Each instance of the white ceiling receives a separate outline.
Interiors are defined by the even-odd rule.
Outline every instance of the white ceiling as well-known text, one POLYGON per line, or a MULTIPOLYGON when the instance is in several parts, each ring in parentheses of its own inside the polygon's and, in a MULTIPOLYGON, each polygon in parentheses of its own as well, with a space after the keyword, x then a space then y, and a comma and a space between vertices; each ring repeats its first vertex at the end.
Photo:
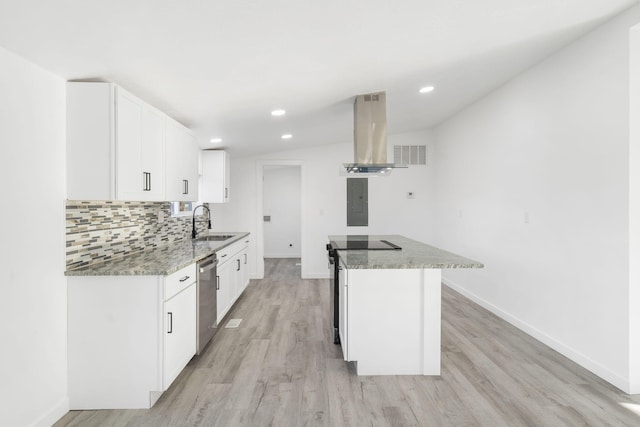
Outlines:
POLYGON ((351 141, 353 129, 352 102, 356 94, 386 90, 389 133, 399 133, 433 126, 575 38, 638 1, 634 0, 327 0, 116 0, 100 1, 78 0, 0 0, 0 45, 67 79, 95 79, 116 82, 195 130, 202 148, 225 147, 235 156, 254 154, 296 147, 351 141), (431 94, 421 95, 417 89, 430 83, 437 87, 431 94), (283 107, 289 114, 279 118, 271 117, 270 110, 283 107), (208 141, 216 135, 225 140, 216 146, 208 141), (282 133, 293 133, 293 138, 285 142, 279 138, 282 133))

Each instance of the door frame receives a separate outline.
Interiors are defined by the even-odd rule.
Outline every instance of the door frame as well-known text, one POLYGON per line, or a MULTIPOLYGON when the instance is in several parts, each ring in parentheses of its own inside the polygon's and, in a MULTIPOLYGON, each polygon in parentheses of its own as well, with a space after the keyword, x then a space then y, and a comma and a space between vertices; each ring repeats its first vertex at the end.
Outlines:
POLYGON ((264 212, 263 202, 264 170, 265 166, 296 166, 300 168, 300 193, 301 235, 300 247, 301 259, 301 278, 306 278, 305 260, 307 256, 307 209, 306 186, 306 173, 304 161, 300 160, 263 160, 256 160, 256 175, 257 195, 256 218, 256 252, 257 274, 260 278, 264 278, 264 222, 263 218, 264 212))

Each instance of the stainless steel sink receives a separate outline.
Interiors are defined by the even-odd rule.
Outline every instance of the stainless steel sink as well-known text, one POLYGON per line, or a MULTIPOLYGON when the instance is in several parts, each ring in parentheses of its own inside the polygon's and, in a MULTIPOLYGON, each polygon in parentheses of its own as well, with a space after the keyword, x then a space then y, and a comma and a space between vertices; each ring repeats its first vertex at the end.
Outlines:
POLYGON ((234 235, 207 235, 205 236, 199 237, 195 240, 200 241, 223 241, 236 236, 234 235))

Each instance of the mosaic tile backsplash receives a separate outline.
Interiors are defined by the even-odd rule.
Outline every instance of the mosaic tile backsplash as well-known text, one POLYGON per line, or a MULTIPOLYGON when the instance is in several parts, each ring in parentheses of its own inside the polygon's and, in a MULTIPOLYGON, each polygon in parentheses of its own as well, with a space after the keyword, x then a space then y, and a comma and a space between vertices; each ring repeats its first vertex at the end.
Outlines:
MULTIPOLYGON (((124 256, 131 253, 153 248, 177 241, 191 238, 192 216, 171 217, 171 204, 167 202, 145 202, 75 201, 67 200, 66 205, 66 266, 68 270, 124 256)), ((199 232, 207 231, 207 223, 201 210, 198 210, 196 227, 199 232)))

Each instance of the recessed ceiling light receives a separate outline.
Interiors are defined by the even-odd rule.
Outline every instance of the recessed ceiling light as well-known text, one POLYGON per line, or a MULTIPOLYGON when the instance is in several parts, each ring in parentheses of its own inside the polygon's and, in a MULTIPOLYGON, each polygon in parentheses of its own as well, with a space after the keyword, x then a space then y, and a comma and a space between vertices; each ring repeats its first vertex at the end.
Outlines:
POLYGON ((434 86, 424 86, 426 87, 422 87, 419 91, 421 93, 428 93, 434 91, 434 86))
POLYGON ((292 138, 292 134, 284 134, 280 137, 285 140, 287 139, 291 139, 292 138))
POLYGON ((210 142, 213 143, 218 143, 222 142, 222 139, 220 138, 214 138, 210 139, 210 142))
POLYGON ((283 109, 275 109, 277 110, 273 110, 271 113, 272 116, 282 116, 286 114, 286 111, 283 109))

